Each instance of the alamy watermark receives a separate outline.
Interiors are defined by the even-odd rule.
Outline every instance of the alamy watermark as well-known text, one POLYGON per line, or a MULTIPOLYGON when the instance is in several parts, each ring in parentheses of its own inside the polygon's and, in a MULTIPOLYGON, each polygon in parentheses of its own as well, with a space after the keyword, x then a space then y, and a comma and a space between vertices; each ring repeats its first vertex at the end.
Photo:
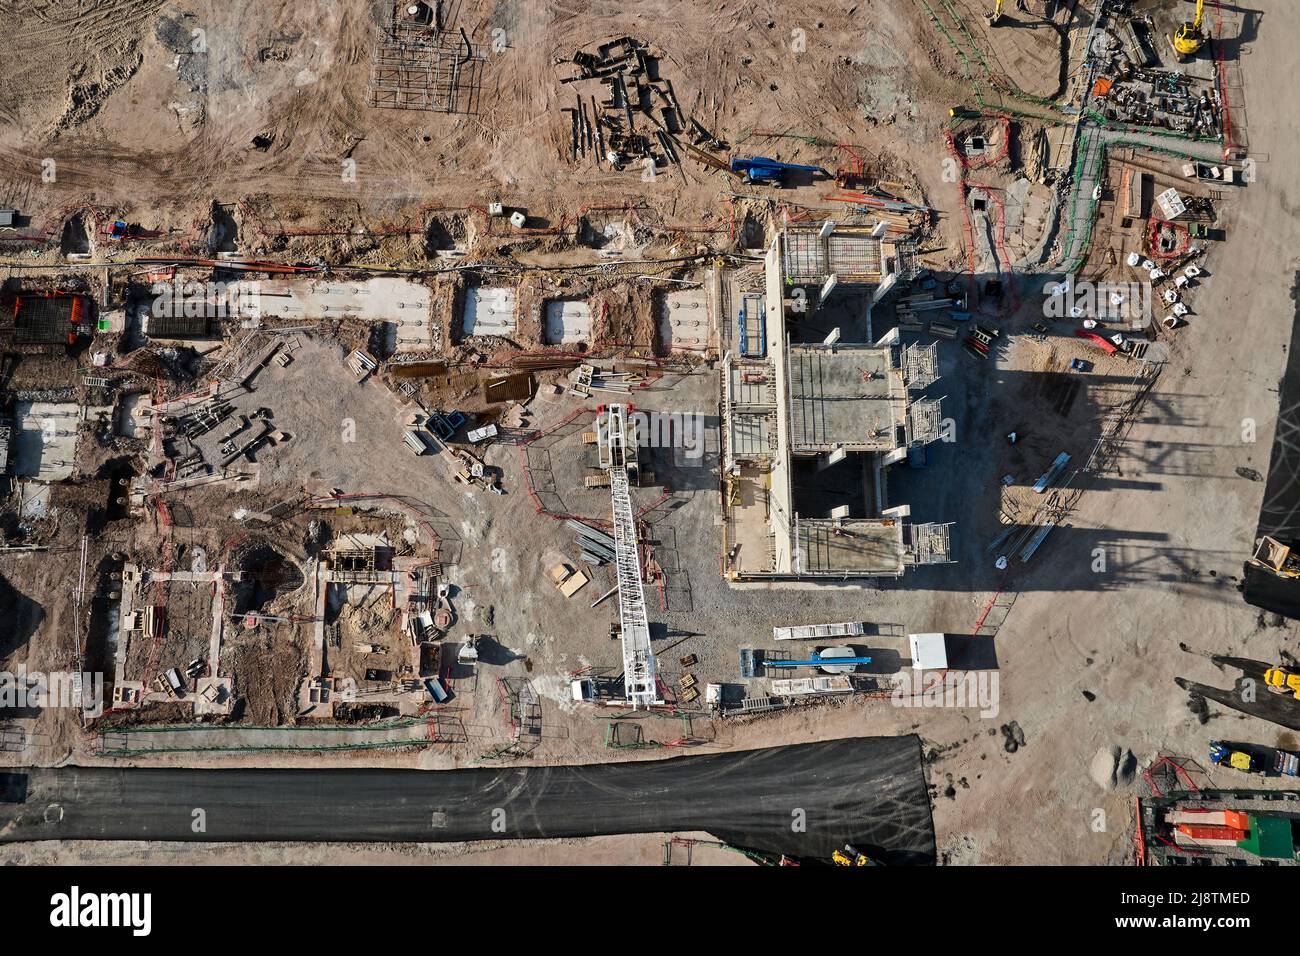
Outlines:
POLYGON ((79 709, 88 717, 99 717, 103 714, 104 686, 103 674, 98 672, 59 671, 53 672, 28 671, 26 665, 20 664, 15 672, 0 671, 0 708, 29 709, 79 709))
POLYGON ((57 928, 129 928, 135 937, 149 936, 151 932, 152 894, 147 892, 82 892, 79 886, 73 885, 67 893, 55 893, 50 899, 51 910, 49 920, 51 926, 57 928))
POLYGON ((1067 275, 1062 282, 1046 282, 1043 287, 1043 294, 1047 297, 1043 307, 1045 316, 1054 319, 1092 319, 1104 322, 1124 323, 1133 331, 1149 328, 1153 320, 1153 295, 1151 282, 1094 282, 1067 275))
MULTIPOLYGON (((632 410, 627 413, 627 422, 633 427, 639 448, 681 448, 687 460, 698 461, 705 456, 706 420, 704 414, 693 412, 647 412, 639 410, 632 410)), ((603 416, 597 420, 596 427, 601 444, 607 441, 607 420, 603 416)))
POLYGON ((170 281, 153 282, 150 290, 153 297, 150 312, 154 317, 219 318, 231 319, 260 316, 261 283, 255 280, 242 280, 233 282, 215 281, 185 281, 175 278, 170 281))
POLYGON ((914 670, 902 672, 894 678, 896 683, 890 698, 894 706, 906 708, 934 708, 977 709, 981 718, 995 719, 1000 711, 1000 675, 996 670, 956 672, 914 670))

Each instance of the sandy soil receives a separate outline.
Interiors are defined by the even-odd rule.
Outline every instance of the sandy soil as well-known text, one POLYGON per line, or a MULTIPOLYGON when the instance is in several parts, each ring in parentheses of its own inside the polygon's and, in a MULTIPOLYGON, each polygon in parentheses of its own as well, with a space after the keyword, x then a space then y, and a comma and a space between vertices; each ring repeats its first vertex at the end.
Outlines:
POLYGON ((72 841, 0 846, 0 863, 15 865, 119 865, 126 861, 154 865, 340 865, 373 866, 416 865, 569 866, 606 865, 613 859, 623 865, 654 866, 670 866, 753 866, 746 856, 718 845, 707 833, 674 834, 644 834, 577 840, 521 841, 475 844, 265 844, 254 847, 245 844, 103 843, 72 841), (665 844, 673 840, 685 841, 666 848, 665 844))
POLYGON ((726 227, 730 213, 718 199, 723 180, 696 163, 646 184, 634 170, 618 173, 568 161, 568 88, 572 53, 621 34, 636 34, 659 51, 682 108, 723 139, 788 160, 845 166, 848 158, 830 148, 756 136, 780 112, 780 131, 857 145, 880 178, 918 182, 925 192, 939 187, 941 170, 924 162, 942 117, 916 105, 960 95, 929 23, 911 4, 871 4, 871 32, 858 30, 864 11, 827 3, 791 10, 731 7, 707 8, 664 0, 639 5, 634 15, 619 4, 597 2, 563 10, 527 0, 451 4, 450 13, 487 55, 477 113, 469 116, 369 108, 365 98, 384 4, 334 3, 320 10, 267 4, 167 4, 151 0, 116 0, 97 5, 89 22, 78 8, 36 1, 0 43, 0 56, 20 66, 0 78, 8 113, 0 143, 8 178, 0 182, 0 197, 21 207, 36 228, 56 234, 67 211, 86 201, 103 203, 149 228, 176 228, 196 238, 214 201, 245 204, 249 233, 419 224, 420 207, 464 208, 498 197, 550 225, 572 221, 581 208, 644 202, 662 219, 690 227, 726 227), (915 62, 944 64, 940 73, 910 69, 915 62), (41 178, 45 159, 54 161, 55 181, 41 178), (341 175, 346 159, 355 162, 355 179, 341 175), (272 141, 265 151, 252 146, 254 136, 272 141))

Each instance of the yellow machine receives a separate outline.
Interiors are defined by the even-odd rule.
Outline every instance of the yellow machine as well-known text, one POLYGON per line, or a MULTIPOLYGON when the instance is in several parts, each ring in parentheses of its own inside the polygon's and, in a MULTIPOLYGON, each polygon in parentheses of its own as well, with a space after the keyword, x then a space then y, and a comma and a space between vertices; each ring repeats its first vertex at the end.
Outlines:
POLYGON ((1242 772, 1258 772, 1263 770, 1260 761, 1248 752, 1232 749, 1230 745, 1220 741, 1210 741, 1209 757, 1212 763, 1218 766, 1227 766, 1242 772))
POLYGON ((1172 39, 1172 45, 1177 55, 1181 58, 1189 58, 1197 54, 1202 48, 1206 40, 1205 36, 1202 32, 1202 27, 1204 15, 1204 0, 1197 0, 1194 20, 1183 23, 1172 39))
POLYGON ((836 865, 845 866, 867 866, 874 865, 874 861, 851 845, 847 843, 842 850, 835 850, 832 855, 832 860, 836 865))
POLYGON ((996 0, 994 11, 990 14, 985 15, 990 26, 998 26, 1002 16, 1002 11, 1004 0, 996 0))
POLYGON ((1232 751, 1229 756, 1228 763, 1233 768, 1245 772, 1250 772, 1256 769, 1254 761, 1249 754, 1239 751, 1232 751))
POLYGON ((1289 693, 1294 695, 1296 699, 1300 701, 1300 674, 1290 672, 1280 667, 1271 667, 1264 673, 1264 680, 1267 687, 1274 692, 1285 694, 1289 693))
POLYGON ((1300 556, 1296 555, 1290 547, 1269 536, 1264 536, 1257 540, 1255 552, 1249 560, 1252 565, 1262 568, 1284 578, 1300 578, 1300 556))

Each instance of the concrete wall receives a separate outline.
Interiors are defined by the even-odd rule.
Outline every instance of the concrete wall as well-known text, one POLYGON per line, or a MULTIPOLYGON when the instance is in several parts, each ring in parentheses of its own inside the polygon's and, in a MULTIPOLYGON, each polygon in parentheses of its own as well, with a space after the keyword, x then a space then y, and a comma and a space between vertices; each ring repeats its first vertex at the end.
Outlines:
POLYGON ((795 569, 791 535, 793 521, 788 453, 790 448, 787 362, 786 347, 787 340, 783 296, 781 236, 773 239, 765 260, 766 296, 766 326, 768 354, 772 357, 776 375, 778 448, 771 477, 770 499, 773 528, 775 532, 776 573, 790 573, 795 569))

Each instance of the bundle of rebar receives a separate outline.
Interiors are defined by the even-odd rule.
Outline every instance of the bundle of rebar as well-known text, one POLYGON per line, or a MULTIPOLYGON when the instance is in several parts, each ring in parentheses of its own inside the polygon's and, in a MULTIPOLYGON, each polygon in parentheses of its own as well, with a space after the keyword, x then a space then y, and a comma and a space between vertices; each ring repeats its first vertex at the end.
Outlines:
POLYGON ((516 357, 510 361, 510 365, 518 369, 532 371, 575 367, 581 363, 581 357, 558 355, 525 355, 516 357))
POLYGON ((576 520, 571 519, 565 522, 570 528, 578 533, 575 541, 580 548, 582 560, 586 563, 598 566, 613 561, 615 557, 615 543, 612 537, 576 520))

